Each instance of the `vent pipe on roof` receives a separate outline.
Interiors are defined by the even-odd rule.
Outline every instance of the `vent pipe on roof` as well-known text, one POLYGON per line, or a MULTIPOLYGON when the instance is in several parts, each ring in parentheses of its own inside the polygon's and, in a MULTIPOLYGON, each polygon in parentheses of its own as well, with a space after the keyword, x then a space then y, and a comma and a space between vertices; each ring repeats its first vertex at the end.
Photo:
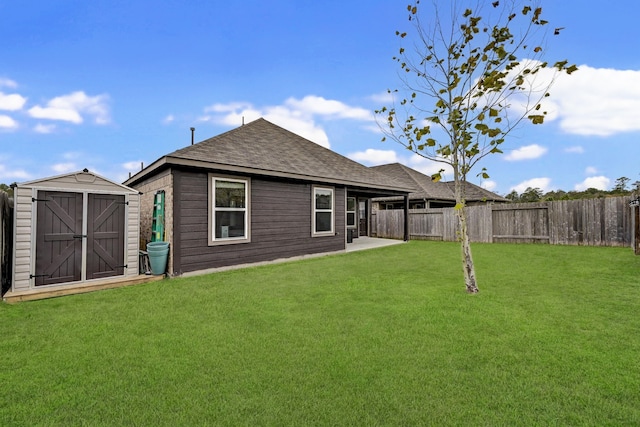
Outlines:
POLYGON ((195 144, 194 143, 194 137, 195 127, 192 127, 190 128, 191 132, 191 145, 195 144))
POLYGON ((242 125, 243 127, 245 123, 245 119, 243 115, 242 117, 242 125))

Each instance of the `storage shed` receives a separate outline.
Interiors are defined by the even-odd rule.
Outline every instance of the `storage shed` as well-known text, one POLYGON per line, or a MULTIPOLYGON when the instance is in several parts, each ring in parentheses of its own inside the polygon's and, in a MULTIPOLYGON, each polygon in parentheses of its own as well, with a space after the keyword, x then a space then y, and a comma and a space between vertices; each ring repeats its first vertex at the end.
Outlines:
POLYGON ((22 183, 14 185, 14 250, 11 287, 4 299, 55 290, 85 287, 92 284, 122 281, 139 275, 139 249, 140 197, 138 191, 106 179, 86 170, 22 183))

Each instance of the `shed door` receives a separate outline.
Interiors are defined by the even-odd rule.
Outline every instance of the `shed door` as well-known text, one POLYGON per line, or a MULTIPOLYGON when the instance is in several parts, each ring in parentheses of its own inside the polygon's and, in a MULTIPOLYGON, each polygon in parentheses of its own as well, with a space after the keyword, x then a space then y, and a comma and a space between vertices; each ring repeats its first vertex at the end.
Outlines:
POLYGON ((82 264, 82 238, 83 198, 81 193, 47 191, 38 191, 37 202, 36 253, 35 286, 77 281, 81 280, 82 264))
POLYGON ((87 228, 87 244, 86 279, 88 280, 120 275, 124 275, 124 243, 125 221, 125 199, 123 195, 96 194, 88 194, 87 228))

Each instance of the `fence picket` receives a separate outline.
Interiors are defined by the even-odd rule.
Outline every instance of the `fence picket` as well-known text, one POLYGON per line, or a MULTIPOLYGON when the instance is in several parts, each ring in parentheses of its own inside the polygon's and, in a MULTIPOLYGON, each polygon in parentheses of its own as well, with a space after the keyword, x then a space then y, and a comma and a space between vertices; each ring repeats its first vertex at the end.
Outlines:
MULTIPOLYGON (((630 196, 596 199, 586 199, 530 203, 483 205, 467 207, 467 218, 470 241, 475 242, 489 242, 542 243, 569 245, 612 246, 631 246, 633 235, 632 210, 629 206, 630 196)), ((452 208, 418 209, 409 211, 409 227, 411 239, 420 239, 454 241, 458 239, 456 211, 452 208)), ((372 230, 377 237, 403 239, 404 218, 401 210, 377 210, 372 217, 372 230)))

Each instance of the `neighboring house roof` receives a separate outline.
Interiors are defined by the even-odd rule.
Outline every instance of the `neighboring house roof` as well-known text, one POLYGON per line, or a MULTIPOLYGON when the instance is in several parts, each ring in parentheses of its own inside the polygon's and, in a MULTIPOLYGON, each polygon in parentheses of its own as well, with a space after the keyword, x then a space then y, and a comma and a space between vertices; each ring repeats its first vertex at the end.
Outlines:
POLYGON ((389 164, 371 167, 373 169, 382 172, 395 180, 400 184, 415 189, 409 196, 410 199, 428 199, 449 200, 454 196, 448 186, 438 185, 439 183, 433 182, 430 177, 399 163, 389 164))
MULTIPOLYGON (((483 201, 506 202, 510 202, 510 200, 503 197, 497 194, 492 192, 470 182, 466 182, 465 191, 465 197, 467 201, 483 201)), ((455 182, 451 181, 442 183, 448 185, 453 195, 455 195, 455 182)))
MULTIPOLYGON (((418 199, 455 201, 454 182, 434 182, 430 177, 415 170, 399 163, 389 164, 371 167, 373 169, 381 172, 389 176, 401 185, 414 188, 414 192, 409 194, 409 199, 413 200, 418 199)), ((471 183, 467 182, 465 188, 466 201, 496 201, 505 202, 509 200, 471 183)), ((400 200, 397 198, 383 198, 386 200, 400 200)))
POLYGON ((338 184, 361 188, 373 188, 394 193, 408 193, 411 189, 383 174, 349 159, 261 118, 235 129, 175 151, 162 157, 126 181, 125 185, 132 185, 157 171, 171 165, 181 165, 236 172, 303 180, 323 183, 338 184))

